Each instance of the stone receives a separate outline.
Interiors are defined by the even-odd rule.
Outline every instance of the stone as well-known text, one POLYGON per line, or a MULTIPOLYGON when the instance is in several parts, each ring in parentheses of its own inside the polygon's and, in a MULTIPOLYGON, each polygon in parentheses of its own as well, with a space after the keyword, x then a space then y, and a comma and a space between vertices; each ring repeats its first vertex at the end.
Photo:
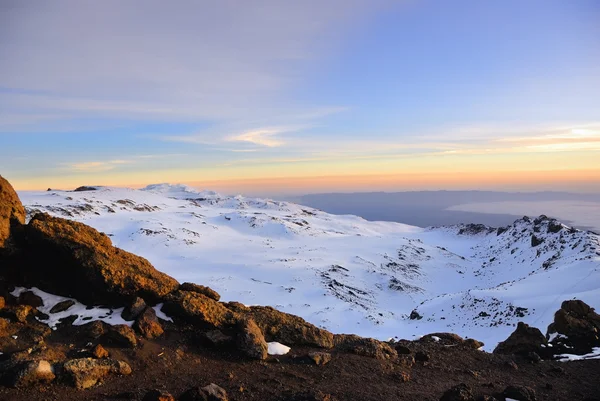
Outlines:
POLYGON ((217 385, 213 383, 211 383, 211 384, 202 388, 202 390, 206 393, 208 401, 228 401, 228 398, 227 393, 224 389, 217 385))
POLYGON ((394 346, 396 351, 399 355, 402 354, 406 355, 411 354, 411 350, 407 346, 399 344, 398 346, 398 344, 394 346))
POLYGON ((135 330, 143 336, 148 339, 155 338, 161 336, 164 332, 163 328, 159 322, 154 309, 148 306, 141 315, 139 315, 133 325, 134 330, 135 330))
POLYGON ((147 305, 143 299, 137 296, 128 306, 124 308, 123 313, 122 311, 121 316, 124 320, 131 321, 135 320, 146 308, 147 305))
POLYGON ((320 366, 325 365, 331 361, 332 357, 330 353, 324 352, 308 352, 308 357, 315 365, 320 366))
POLYGON ((406 369, 408 369, 412 368, 415 364, 415 357, 409 354, 398 354, 397 364, 406 369))
POLYGON ((42 298, 31 291, 22 291, 17 299, 17 303, 21 305, 28 305, 34 308, 40 307, 45 305, 44 304, 42 298))
POLYGON ((39 213, 32 218, 24 230, 28 247, 36 250, 31 253, 31 259, 25 268, 29 282, 51 293, 75 298, 82 302, 92 305, 120 305, 136 296, 150 299, 158 302, 171 292, 177 289, 179 285, 175 279, 155 269, 146 259, 122 250, 113 246, 109 237, 86 225, 81 223, 39 213), (46 268, 48 260, 53 260, 52 269, 46 268))
POLYGON ((519 401, 536 401, 536 396, 534 390, 528 387, 524 386, 509 386, 504 390, 503 394, 505 398, 510 398, 519 401))
POLYGON ((470 348, 478 350, 479 349, 485 345, 484 343, 474 339, 469 339, 471 338, 464 340, 464 345, 470 348))
POLYGON ((202 328, 217 329, 233 327, 239 318, 238 314, 230 310, 220 303, 200 293, 179 290, 171 294, 167 298, 162 310, 170 316, 179 318, 189 323, 197 325, 202 328))
POLYGON ((546 338, 539 329, 530 326, 522 322, 519 322, 515 331, 504 341, 498 344, 493 352, 497 354, 520 354, 525 355, 530 352, 542 352, 542 346, 547 344, 546 338))
POLYGON ((112 326, 109 326, 109 328, 105 335, 106 340, 110 343, 118 346, 131 348, 135 348, 137 345, 137 341, 134 330, 129 327, 125 325, 116 325, 112 326))
POLYGON ((591 349, 600 346, 600 315, 595 312, 594 309, 582 301, 578 300, 569 300, 563 302, 560 309, 555 313, 554 322, 548 327, 548 336, 557 333, 562 335, 562 337, 557 337, 552 341, 556 352, 567 351, 563 348, 568 348, 569 353, 585 354, 591 351, 591 349))
POLYGON ((237 349, 247 356, 253 359, 263 360, 268 357, 268 346, 260 329, 252 319, 244 319, 239 322, 236 343, 237 349))
POLYGON ((57 313, 63 312, 75 305, 75 301, 71 300, 66 300, 59 302, 52 307, 49 312, 52 314, 57 313))
POLYGON ((364 338, 354 335, 335 335, 334 337, 337 349, 363 356, 372 357, 381 360, 398 360, 398 353, 389 344, 370 338, 364 338))
POLYGON ((102 345, 98 344, 92 349, 91 353, 93 357, 99 359, 106 358, 110 357, 108 352, 102 345))
POLYGON ((117 375, 130 375, 132 371, 130 366, 125 362, 112 359, 103 359, 81 358, 67 361, 63 366, 64 373, 70 380, 75 387, 79 389, 85 389, 94 386, 105 377, 112 374, 117 375))
POLYGON ((307 322, 303 319, 297 316, 278 311, 272 307, 262 306, 251 306, 248 314, 257 324, 262 331, 265 338, 268 342, 279 342, 288 346, 301 345, 314 346, 324 348, 332 348, 334 345, 333 334, 326 330, 321 329, 307 322))
POLYGON ((106 334, 111 326, 100 320, 97 320, 80 326, 83 333, 85 333, 88 338, 95 340, 106 334))
POLYGON ((0 254, 12 254, 16 249, 15 242, 13 236, 15 227, 25 224, 26 212, 17 194, 11 184, 4 178, 0 174, 0 254))
POLYGON ((415 360, 421 362, 428 362, 430 359, 430 357, 428 353, 422 351, 418 351, 415 355, 415 360))
POLYGON ((147 392, 143 398, 142 401, 176 401, 174 397, 169 393, 163 390, 152 390, 148 392, 147 392))
POLYGON ((8 375, 8 379, 5 379, 8 384, 13 387, 25 387, 40 383, 48 383, 54 380, 55 376, 51 364, 45 360, 39 360, 35 361, 28 361, 16 364, 10 371, 8 375))
POLYGON ((185 282, 179 286, 179 290, 184 291, 194 292, 202 294, 216 301, 220 301, 220 296, 217 292, 210 288, 206 286, 196 284, 187 282, 185 282))
POLYGON ((472 390, 468 385, 462 383, 455 386, 445 392, 440 399, 440 401, 475 401, 475 399, 472 390))
POLYGON ((5 298, 1 296, 0 297, 0 309, 3 309, 5 307, 6 303, 5 298))

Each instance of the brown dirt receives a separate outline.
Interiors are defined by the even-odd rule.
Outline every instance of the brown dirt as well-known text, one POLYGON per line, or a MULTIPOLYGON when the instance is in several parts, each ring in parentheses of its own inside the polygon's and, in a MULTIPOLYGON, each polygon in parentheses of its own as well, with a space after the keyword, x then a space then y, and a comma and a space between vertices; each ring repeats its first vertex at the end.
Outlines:
MULTIPOLYGON (((140 340, 137 349, 118 348, 105 345, 111 358, 125 361, 132 366, 133 373, 129 376, 106 378, 102 385, 85 390, 77 390, 65 383, 55 383, 22 389, 0 387, 0 400, 87 400, 126 399, 141 400, 147 391, 154 389, 165 390, 177 397, 190 388, 215 383, 227 390, 230 400, 256 400, 273 401, 291 399, 292 394, 308 390, 318 390, 340 401, 349 400, 379 401, 384 400, 438 400, 447 389, 460 383, 465 383, 472 387, 476 396, 493 395, 502 400, 500 394, 508 385, 525 385, 534 389, 538 400, 592 400, 600 394, 600 360, 564 363, 552 361, 544 361, 535 364, 509 356, 485 353, 462 345, 449 346, 428 342, 404 342, 413 355, 420 351, 430 356, 429 362, 417 362, 411 370, 389 361, 333 350, 331 363, 317 367, 307 356, 309 352, 319 350, 311 347, 294 347, 289 355, 275 357, 271 356, 265 361, 251 361, 233 349, 223 350, 205 347, 199 342, 200 332, 192 326, 180 327, 165 322, 166 333, 158 339, 140 340), (510 361, 517 361, 518 371, 509 365, 510 361)), ((78 348, 84 348, 89 340, 79 329, 68 327, 52 333, 47 339, 48 346, 66 350, 71 356, 78 348)))

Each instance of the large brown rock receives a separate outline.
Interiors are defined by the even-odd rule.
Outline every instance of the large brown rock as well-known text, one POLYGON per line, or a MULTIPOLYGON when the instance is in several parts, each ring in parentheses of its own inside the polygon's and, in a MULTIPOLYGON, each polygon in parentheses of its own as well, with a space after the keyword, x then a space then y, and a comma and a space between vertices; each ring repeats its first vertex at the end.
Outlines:
POLYGON ((53 293, 73 297, 83 302, 93 304, 121 304, 137 296, 157 301, 178 288, 179 284, 175 279, 157 270, 145 259, 113 246, 108 236, 84 224, 44 214, 36 214, 25 228, 28 245, 36 251, 31 253, 37 256, 27 273, 28 282, 53 293))
POLYGON ((209 329, 232 327, 239 319, 238 314, 230 310, 220 303, 202 294, 196 292, 182 291, 176 291, 168 297, 162 309, 166 313, 170 316, 175 316, 189 323, 195 324, 209 329))
POLYGON ((278 311, 271 307, 261 306, 252 306, 246 314, 250 317, 252 317, 262 331, 265 337, 268 342, 276 341, 290 346, 295 345, 303 345, 316 346, 324 348, 332 348, 334 344, 333 341, 333 334, 323 329, 321 329, 307 322, 303 319, 297 316, 278 311))
POLYGON ((95 385, 105 377, 111 374, 120 375, 129 375, 132 371, 130 366, 125 362, 112 359, 103 359, 81 358, 67 361, 63 367, 65 373, 75 387, 79 389, 83 389, 91 387, 95 385))
POLYGON ((159 322, 154 309, 148 306, 141 315, 139 315, 133 325, 133 328, 139 333, 146 338, 150 339, 158 337, 162 335, 164 331, 162 327, 159 322))
POLYGON ((523 322, 519 322, 515 331, 504 341, 498 344, 493 352, 497 354, 526 354, 530 352, 540 352, 547 343, 546 337, 542 334, 540 330, 534 327, 531 327, 523 322))
POLYGON ((558 352, 562 345, 569 347, 572 352, 581 353, 587 353, 591 348, 600 346, 600 315, 595 312, 594 309, 582 301, 578 300, 569 300, 563 302, 560 309, 555 313, 554 322, 549 326, 548 331, 549 336, 556 333, 561 334, 553 340, 553 344, 558 352))
POLYGON ((387 343, 370 338, 365 338, 355 335, 335 335, 334 338, 336 349, 352 353, 363 356, 372 357, 381 360, 390 360, 394 361, 398 359, 398 352, 387 343))
POLYGON ((24 224, 25 222, 26 212, 19 198, 11 184, 4 178, 0 175, 0 254, 5 253, 11 253, 14 249, 14 242, 11 236, 11 232, 14 228, 24 224))
POLYGON ((260 329, 252 319, 244 319, 238 323, 238 331, 236 344, 238 349, 247 356, 253 359, 263 360, 268 357, 268 346, 260 329))

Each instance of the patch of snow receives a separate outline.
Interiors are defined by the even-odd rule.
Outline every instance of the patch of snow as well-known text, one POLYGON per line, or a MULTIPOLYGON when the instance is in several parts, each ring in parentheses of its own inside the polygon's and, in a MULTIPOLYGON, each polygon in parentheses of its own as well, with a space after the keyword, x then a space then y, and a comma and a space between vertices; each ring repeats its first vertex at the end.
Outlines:
POLYGON ((593 359, 600 359, 600 347, 592 348, 592 352, 589 353, 584 355, 566 354, 557 355, 556 357, 559 361, 563 362, 572 361, 584 360, 593 359))
POLYGON ((268 345, 268 354, 271 355, 283 355, 287 354, 290 350, 291 348, 282 344, 278 342, 269 342, 268 345))
POLYGON ((35 287, 30 289, 22 287, 17 287, 11 294, 18 297, 22 292, 30 290, 42 299, 44 305, 36 309, 48 315, 50 319, 44 320, 37 319, 55 330, 60 319, 74 315, 78 316, 72 325, 82 325, 97 320, 101 320, 112 325, 123 324, 131 326, 134 322, 124 320, 121 315, 124 308, 109 309, 109 308, 94 307, 90 309, 85 305, 72 298, 55 295, 45 292, 35 287), (50 309, 58 303, 66 300, 71 300, 76 303, 66 311, 55 313, 50 313, 50 309))
POLYGON ((431 336, 431 337, 435 342, 439 342, 441 339, 440 337, 436 336, 431 336))
POLYGON ((166 321, 173 322, 173 319, 167 315, 162 311, 163 303, 160 303, 153 307, 156 313, 156 316, 161 319, 166 321))

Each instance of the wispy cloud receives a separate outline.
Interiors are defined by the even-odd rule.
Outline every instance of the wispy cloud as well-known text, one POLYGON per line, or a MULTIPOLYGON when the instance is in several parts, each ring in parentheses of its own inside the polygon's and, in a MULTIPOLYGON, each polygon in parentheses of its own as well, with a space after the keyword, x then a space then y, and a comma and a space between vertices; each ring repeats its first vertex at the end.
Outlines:
POLYGON ((132 163, 132 161, 124 160, 112 160, 108 161, 95 161, 69 164, 63 165, 73 171, 78 172, 103 172, 112 170, 116 168, 121 165, 128 164, 132 163))

